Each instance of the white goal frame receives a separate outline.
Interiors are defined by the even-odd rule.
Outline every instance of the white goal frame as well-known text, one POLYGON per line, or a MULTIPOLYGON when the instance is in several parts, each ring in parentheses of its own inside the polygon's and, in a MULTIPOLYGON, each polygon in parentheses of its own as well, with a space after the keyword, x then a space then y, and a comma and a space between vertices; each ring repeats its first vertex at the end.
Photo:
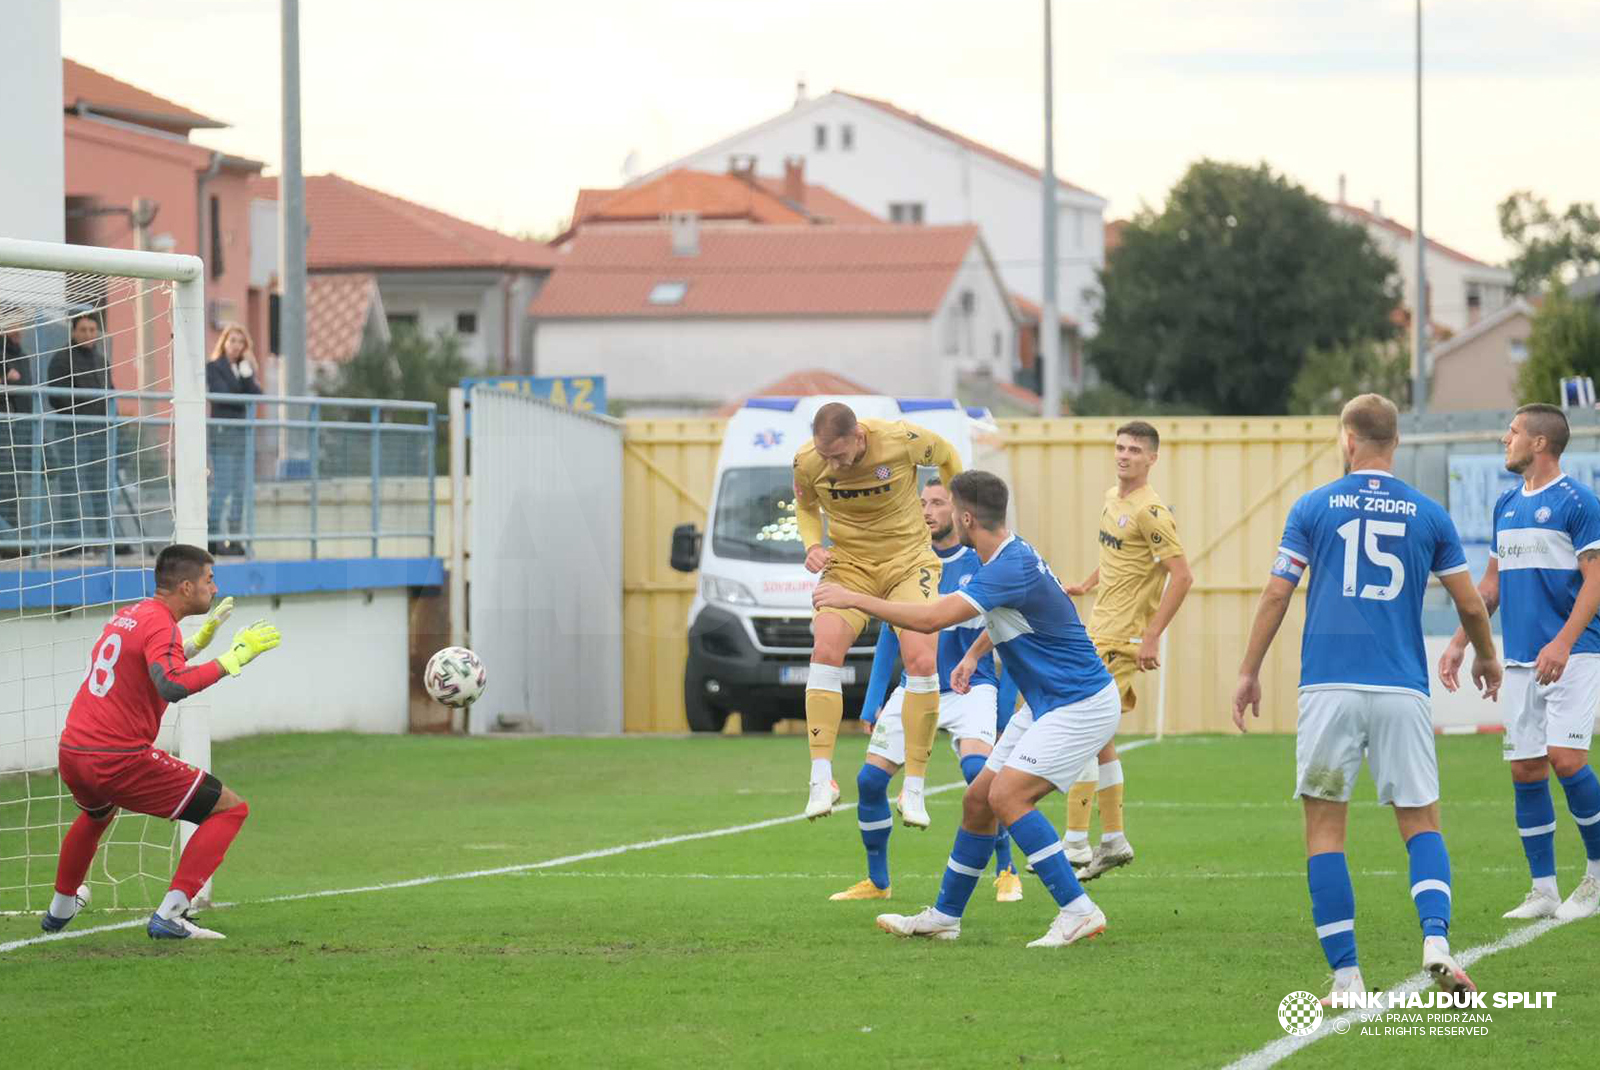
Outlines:
MULTIPOLYGON (((127 278, 170 281, 175 284, 171 312, 173 333, 171 367, 172 412, 170 456, 173 503, 174 541, 203 547, 208 544, 207 473, 204 261, 198 256, 79 245, 0 237, 0 267, 65 273, 80 272, 127 278)), ((187 762, 210 772, 212 763, 209 719, 194 709, 178 719, 178 756, 187 762)), ((195 826, 180 822, 180 846, 186 846, 195 826)), ((209 880, 200 897, 208 900, 211 887, 209 880)))

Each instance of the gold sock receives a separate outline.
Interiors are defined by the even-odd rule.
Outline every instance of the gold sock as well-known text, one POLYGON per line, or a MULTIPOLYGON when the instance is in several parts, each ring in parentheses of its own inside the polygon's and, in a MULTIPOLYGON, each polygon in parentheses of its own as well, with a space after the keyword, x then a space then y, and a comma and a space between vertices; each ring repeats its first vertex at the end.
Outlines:
POLYGON ((1067 797, 1066 828, 1069 832, 1081 832, 1085 838, 1089 831, 1097 782, 1080 780, 1074 783, 1069 790, 1067 797))
POLYGON ((1120 834, 1124 832, 1124 816, 1123 812, 1124 794, 1124 783, 1119 779, 1115 784, 1098 790, 1098 802, 1101 818, 1101 831, 1102 839, 1109 834, 1120 834))
POLYGON ((805 708, 810 752, 813 759, 832 759, 844 709, 843 694, 837 690, 814 690, 808 689, 805 694, 805 708))
POLYGON ((925 777, 938 725, 940 699, 935 676, 932 691, 906 691, 902 711, 902 717, 905 745, 905 772, 907 776, 925 777))

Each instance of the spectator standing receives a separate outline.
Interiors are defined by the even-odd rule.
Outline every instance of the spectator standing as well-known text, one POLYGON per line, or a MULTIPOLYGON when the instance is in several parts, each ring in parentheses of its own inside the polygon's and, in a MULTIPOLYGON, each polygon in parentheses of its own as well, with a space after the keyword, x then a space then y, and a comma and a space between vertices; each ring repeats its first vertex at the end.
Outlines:
POLYGON ((82 391, 97 391, 99 396, 81 396, 47 391, 47 407, 56 418, 46 421, 46 471, 51 476, 53 520, 51 538, 54 549, 72 551, 78 543, 84 551, 93 551, 108 541, 110 533, 108 430, 110 372, 101 348, 101 324, 94 313, 85 312, 72 317, 70 346, 53 354, 48 365, 46 385, 82 391))
MULTIPOLYGON (((247 495, 253 492, 253 472, 248 471, 247 448, 254 427, 210 423, 208 427, 208 452, 213 481, 208 518, 212 554, 243 555, 243 511, 247 495), (224 541, 222 523, 225 506, 228 514, 228 532, 232 537, 224 541)), ((249 333, 241 325, 231 324, 223 329, 206 367, 207 391, 211 394, 262 395, 259 370, 249 333)), ((226 402, 212 400, 210 413, 213 420, 246 420, 252 407, 248 401, 226 402)))
MULTIPOLYGON (((23 503, 23 480, 31 470, 28 449, 32 432, 24 420, 35 412, 35 396, 24 391, 33 381, 28 359, 24 354, 20 343, 12 333, 0 334, 0 538, 21 538, 21 528, 28 518, 23 503)), ((12 548, 0 549, 0 556, 14 556, 21 551, 12 548)))

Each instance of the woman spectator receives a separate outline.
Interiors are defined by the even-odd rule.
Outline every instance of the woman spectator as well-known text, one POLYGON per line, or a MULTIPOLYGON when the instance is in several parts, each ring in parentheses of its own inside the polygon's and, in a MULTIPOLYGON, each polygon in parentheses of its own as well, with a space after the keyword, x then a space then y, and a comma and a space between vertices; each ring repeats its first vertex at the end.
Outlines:
MULTIPOLYGON (((243 513, 246 496, 253 490, 253 473, 247 471, 247 447, 253 427, 209 423, 208 428, 209 461, 213 477, 208 520, 212 553, 223 555, 243 555, 243 513), (225 504, 228 508, 228 530, 232 538, 223 540, 222 522, 225 504)), ((212 394, 262 395, 258 367, 249 334, 241 325, 231 324, 223 329, 206 367, 207 391, 212 394)), ((245 420, 249 417, 250 403, 212 401, 211 416, 213 420, 245 420)))

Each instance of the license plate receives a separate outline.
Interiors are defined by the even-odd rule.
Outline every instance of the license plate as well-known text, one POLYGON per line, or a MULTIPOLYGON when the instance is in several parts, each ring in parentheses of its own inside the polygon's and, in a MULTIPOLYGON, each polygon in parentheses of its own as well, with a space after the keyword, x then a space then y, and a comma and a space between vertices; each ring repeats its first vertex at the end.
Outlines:
MULTIPOLYGON (((809 666, 782 666, 780 670, 780 683, 788 685, 804 685, 808 680, 809 666)), ((845 685, 853 685, 856 680, 856 669, 852 666, 846 666, 841 668, 841 683, 845 685)))

